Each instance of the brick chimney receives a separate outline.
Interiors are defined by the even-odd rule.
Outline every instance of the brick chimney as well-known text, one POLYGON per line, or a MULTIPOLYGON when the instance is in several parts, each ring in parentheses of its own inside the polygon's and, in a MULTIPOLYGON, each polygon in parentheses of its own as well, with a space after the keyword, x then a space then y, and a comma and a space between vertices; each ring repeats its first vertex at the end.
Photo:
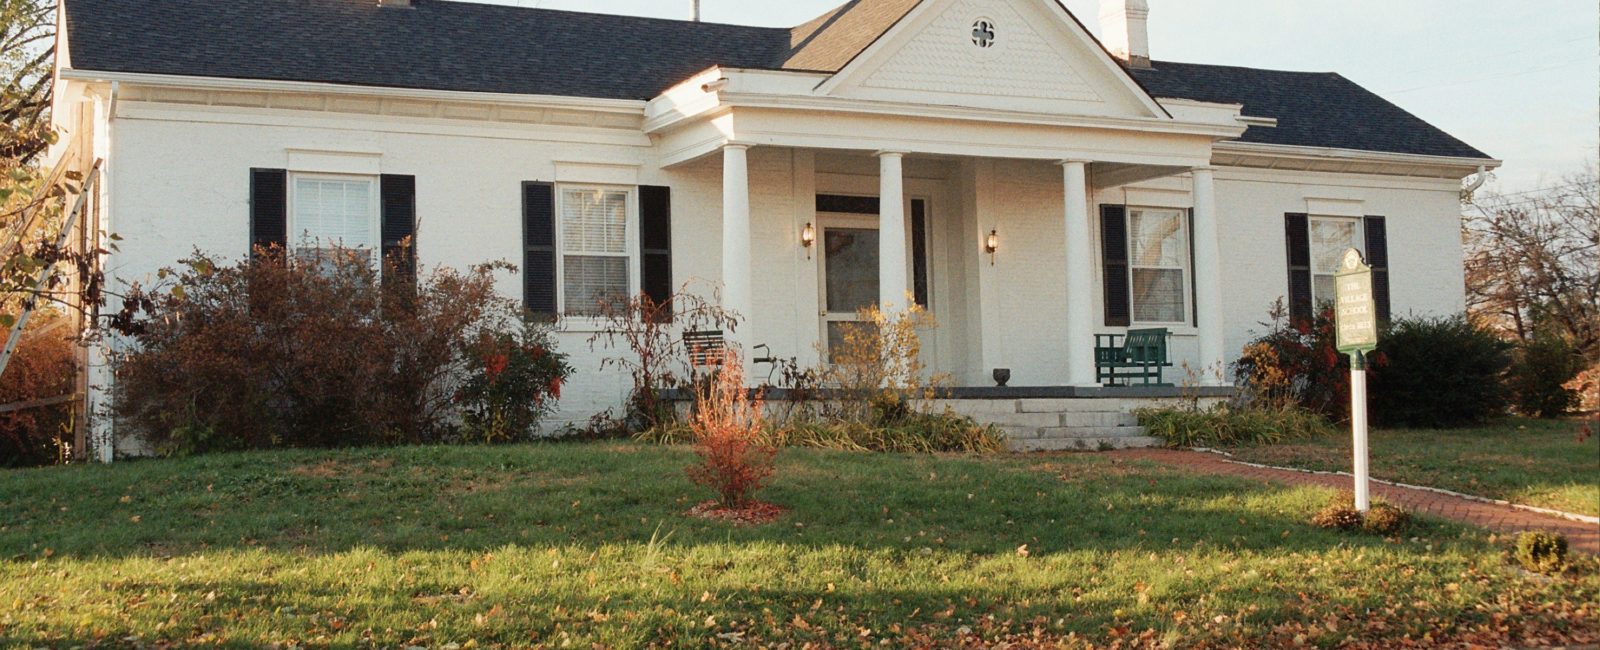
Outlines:
POLYGON ((1149 68, 1151 64, 1148 37, 1148 24, 1149 8, 1147 0, 1100 0, 1101 10, 1100 14, 1101 40, 1111 54, 1125 62, 1130 68, 1149 68))

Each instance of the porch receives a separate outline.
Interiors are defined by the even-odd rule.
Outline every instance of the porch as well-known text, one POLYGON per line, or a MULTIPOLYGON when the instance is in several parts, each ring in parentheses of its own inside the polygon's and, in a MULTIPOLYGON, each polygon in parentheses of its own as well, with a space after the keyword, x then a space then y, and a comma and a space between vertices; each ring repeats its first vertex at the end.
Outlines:
POLYGON ((1113 66, 1104 70, 1102 104, 1056 105, 991 97, 965 109, 969 96, 862 100, 846 89, 808 83, 803 74, 711 69, 650 103, 646 127, 664 153, 663 168, 692 177, 699 201, 721 201, 697 244, 709 259, 694 261, 697 276, 720 286, 722 304, 745 318, 731 343, 747 349, 765 344, 775 356, 818 362, 859 308, 875 305, 893 314, 916 302, 941 325, 925 337, 924 365, 964 386, 989 386, 996 369, 1010 370, 1013 386, 1096 387, 1095 336, 1153 327, 1171 331, 1172 365, 1166 383, 1224 385, 1225 340, 1212 145, 1240 135, 1246 127, 1237 105, 1153 101, 1113 66))

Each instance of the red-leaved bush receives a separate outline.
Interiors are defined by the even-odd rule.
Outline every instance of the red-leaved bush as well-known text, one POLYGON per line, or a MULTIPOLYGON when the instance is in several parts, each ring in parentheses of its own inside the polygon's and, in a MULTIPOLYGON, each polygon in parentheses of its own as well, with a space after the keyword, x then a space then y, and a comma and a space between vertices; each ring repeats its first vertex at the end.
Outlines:
MULTIPOLYGON (((72 330, 60 321, 65 317, 53 312, 40 312, 34 316, 0 380, 0 405, 15 404, 63 396, 72 393, 74 364, 72 330)), ((0 413, 0 467, 15 467, 53 464, 62 461, 70 441, 66 437, 70 416, 70 405, 49 405, 0 413)), ((6 330, 0 330, 0 340, 5 334, 6 330)))
POLYGON ((752 503, 751 497, 773 474, 776 449, 762 440, 765 426, 762 400, 752 396, 744 384, 743 360, 731 349, 725 352, 720 370, 702 387, 689 424, 696 437, 696 453, 702 462, 688 469, 692 482, 717 491, 719 505, 731 509, 746 507, 752 503))
MULTIPOLYGON (((167 272, 182 290, 137 293, 144 317, 128 329, 132 343, 116 360, 116 414, 164 453, 182 453, 282 447, 340 447, 379 444, 450 442, 463 439, 457 416, 458 387, 486 369, 480 361, 484 338, 521 345, 530 335, 551 354, 541 335, 526 333, 517 304, 496 294, 494 272, 511 268, 504 264, 481 265, 464 272, 441 268, 412 281, 392 273, 386 282, 364 255, 334 254, 316 260, 297 257, 287 264, 281 252, 258 250, 251 260, 225 266, 199 253, 180 271, 167 272)), ((560 381, 519 388, 516 398, 546 404, 560 381)), ((513 439, 532 434, 525 428, 477 438, 513 439)), ((516 418, 513 427, 533 426, 527 418, 516 418)), ((557 356, 560 380, 569 371, 557 356)))

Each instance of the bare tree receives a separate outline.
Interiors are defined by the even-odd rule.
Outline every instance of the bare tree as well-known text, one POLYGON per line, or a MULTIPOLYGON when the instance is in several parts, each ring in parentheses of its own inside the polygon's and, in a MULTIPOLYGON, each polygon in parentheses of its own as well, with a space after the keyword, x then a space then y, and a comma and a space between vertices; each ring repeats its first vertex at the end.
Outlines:
POLYGON ((1484 195, 1468 208, 1464 221, 1468 311, 1476 319, 1524 342, 1540 335, 1554 335, 1566 340, 1592 364, 1600 362, 1600 163, 1590 163, 1584 170, 1529 192, 1484 195))
POLYGON ((0 83, 0 117, 5 121, 0 137, 0 156, 6 171, 31 162, 51 144, 48 110, 52 94, 55 26, 55 3, 43 0, 0 0, 0 83))

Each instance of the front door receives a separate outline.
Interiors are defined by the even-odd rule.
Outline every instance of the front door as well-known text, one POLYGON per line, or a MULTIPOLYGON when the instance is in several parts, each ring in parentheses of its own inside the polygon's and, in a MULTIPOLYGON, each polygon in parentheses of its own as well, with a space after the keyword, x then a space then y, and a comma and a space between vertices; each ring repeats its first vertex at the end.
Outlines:
POLYGON ((828 349, 826 358, 833 359, 832 350, 837 349, 850 325, 861 321, 861 310, 875 305, 879 298, 879 232, 873 219, 839 217, 823 220, 820 236, 821 292, 823 340, 828 349))

